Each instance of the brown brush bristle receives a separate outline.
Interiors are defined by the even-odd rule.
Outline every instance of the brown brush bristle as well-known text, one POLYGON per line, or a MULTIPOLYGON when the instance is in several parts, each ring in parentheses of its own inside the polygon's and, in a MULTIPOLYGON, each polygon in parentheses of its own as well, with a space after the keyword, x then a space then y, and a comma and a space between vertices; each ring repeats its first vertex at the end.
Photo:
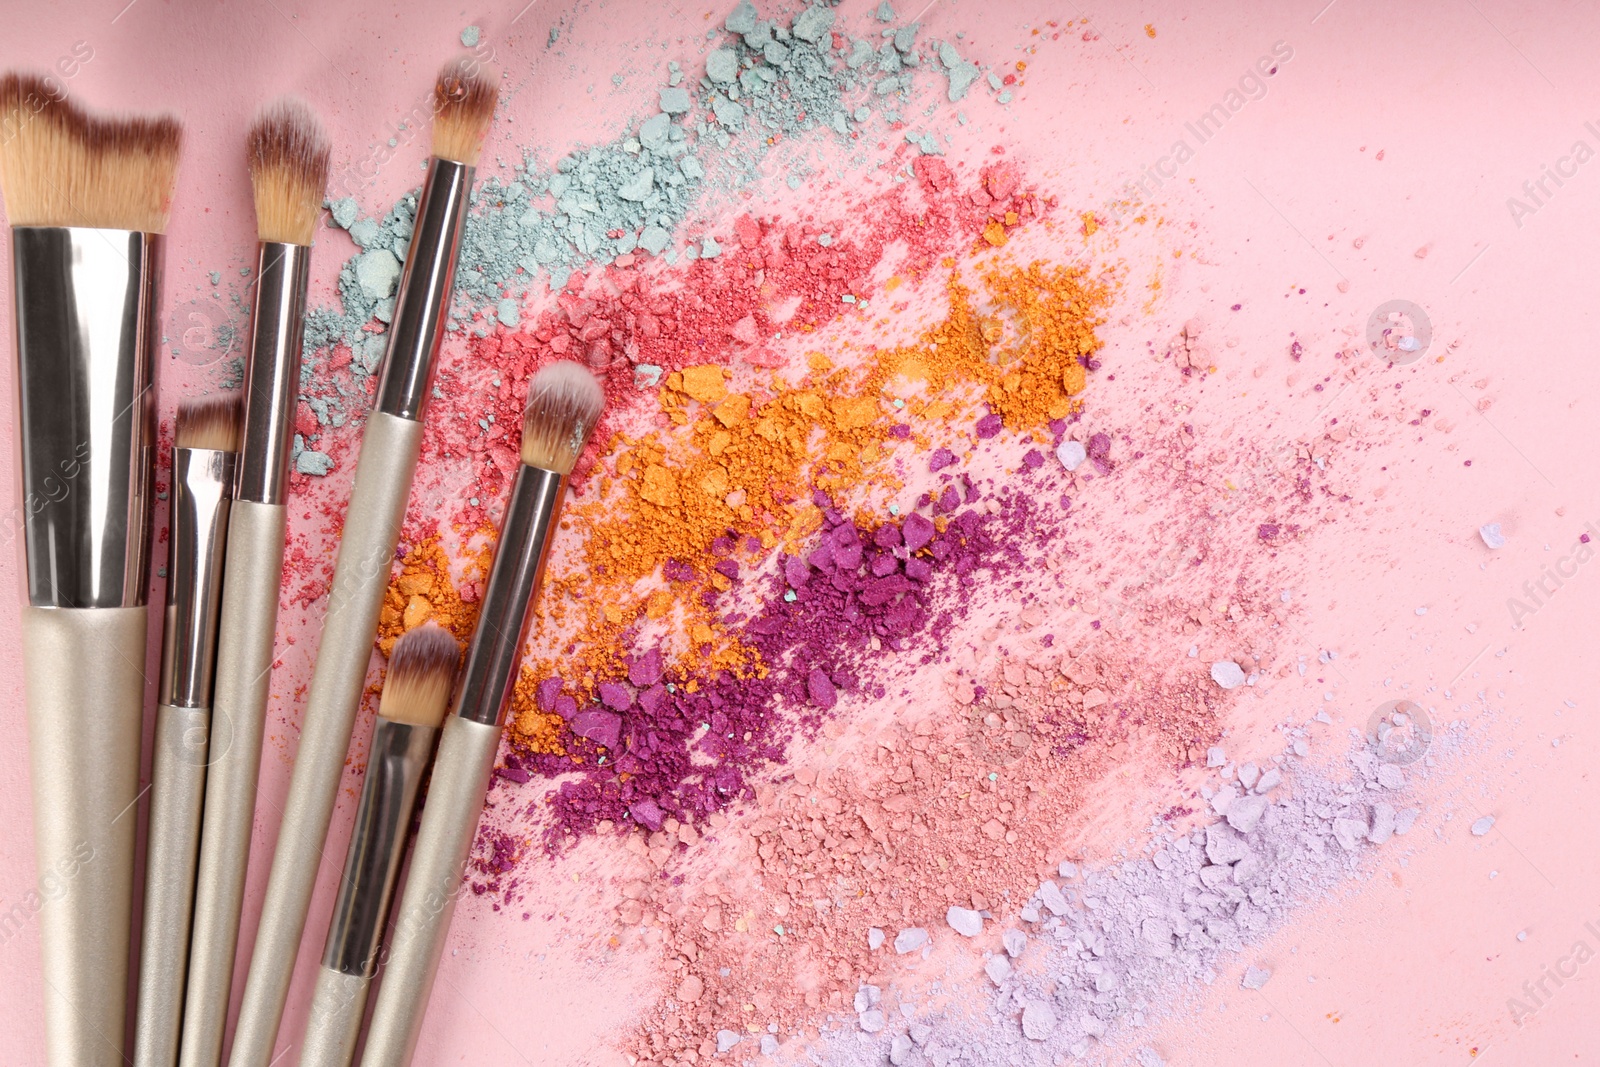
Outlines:
POLYGON ((91 115, 61 95, 52 81, 38 76, 10 73, 0 77, 0 188, 12 226, 76 226, 160 233, 166 231, 181 142, 181 125, 171 117, 118 119, 91 115))
POLYGON ((248 158, 260 241, 311 246, 325 193, 331 151, 330 144, 315 114, 301 100, 286 97, 264 107, 248 134, 248 158))
POLYGON ((238 451, 242 425, 242 412, 238 393, 233 393, 180 402, 177 414, 174 438, 175 448, 232 451, 238 451))
POLYGON ((497 70, 470 57, 463 57, 446 65, 436 80, 432 132, 432 152, 434 156, 476 167, 498 98, 500 76, 497 70))
POLYGON ((401 635, 393 647, 379 707, 379 715, 392 721, 424 726, 437 726, 444 716, 460 654, 459 644, 451 634, 436 623, 428 622, 401 635))
POLYGON ((604 406, 604 390, 588 369, 569 361, 560 361, 542 368, 533 378, 524 417, 521 458, 525 465, 554 471, 563 475, 570 474, 604 406))

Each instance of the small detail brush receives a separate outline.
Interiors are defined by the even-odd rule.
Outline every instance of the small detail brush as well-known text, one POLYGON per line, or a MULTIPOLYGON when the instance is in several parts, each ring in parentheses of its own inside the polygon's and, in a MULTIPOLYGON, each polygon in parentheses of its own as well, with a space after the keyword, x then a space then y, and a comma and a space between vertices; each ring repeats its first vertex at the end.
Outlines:
POLYGON ((352 1062, 372 978, 377 969, 380 945, 411 824, 418 790, 446 711, 461 650, 453 636, 431 621, 402 635, 395 643, 369 747, 366 773, 339 893, 332 916, 299 1059, 300 1067, 347 1067, 352 1062))
POLYGON ((520 467, 513 484, 452 715, 446 721, 362 1059, 362 1067, 407 1067, 411 1061, 485 798, 502 731, 505 709, 522 655, 533 604, 557 521, 566 481, 602 410, 605 393, 586 369, 567 361, 542 368, 534 377, 524 419, 520 467))
POLYGON ((474 168, 498 98, 498 74, 468 58, 447 65, 436 81, 432 157, 418 203, 414 230, 400 281, 373 411, 367 420, 294 763, 229 1061, 231 1067, 267 1067, 274 1060, 274 1047, 373 648, 380 611, 419 454, 425 405, 432 391, 437 352, 446 321, 474 168))
MULTIPOLYGON (((19 484, 23 545, 22 653, 38 877, 60 881, 64 890, 43 901, 38 916, 43 962, 45 1061, 52 1067, 110 1067, 123 1064, 147 627, 149 548, 155 442, 153 360, 159 345, 160 257, 179 156, 181 128, 174 119, 99 119, 56 95, 45 78, 0 75, 0 186, 11 225, 19 484)), ((39 1063, 37 1053, 13 1057, 39 1063)))
POLYGON ((134 1067, 174 1067, 177 1063, 211 726, 212 682, 223 564, 240 431, 240 412, 237 397, 216 397, 181 404, 177 414, 171 473, 168 568, 162 666, 152 763, 134 1054, 134 1067))
POLYGON ((207 775, 188 979, 182 1016, 181 1067, 217 1067, 221 1059, 245 887, 271 674, 285 545, 288 466, 300 377, 300 363, 311 250, 326 186, 331 147, 315 115, 303 103, 288 98, 265 107, 248 134, 247 151, 258 230, 258 261, 244 385, 243 429, 222 590, 210 762, 207 775))

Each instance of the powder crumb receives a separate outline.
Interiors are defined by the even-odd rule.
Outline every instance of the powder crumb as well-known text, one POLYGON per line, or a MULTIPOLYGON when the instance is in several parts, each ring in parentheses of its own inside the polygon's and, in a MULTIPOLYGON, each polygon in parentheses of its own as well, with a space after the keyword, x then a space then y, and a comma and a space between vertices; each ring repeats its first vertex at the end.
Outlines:
POLYGON ((1265 987, 1272 975, 1272 970, 1257 966, 1249 966, 1244 972, 1241 984, 1244 989, 1259 990, 1265 987))
POLYGON ((1210 671, 1210 676, 1217 685, 1226 690, 1236 688, 1245 684, 1247 679, 1245 673, 1237 662, 1229 660, 1213 662, 1210 671))
POLYGON ((1021 1026, 1024 1036, 1030 1041, 1044 1041, 1054 1033, 1057 1023, 1056 1017, 1049 1004, 1037 1000, 1026 1003, 1021 1018, 1021 1026))
POLYGON ((946 920, 949 926, 959 934, 970 938, 978 936, 982 932, 983 922, 981 914, 977 911, 952 905, 946 913, 946 920))
POLYGON ((929 937, 927 930, 923 928, 914 927, 902 930, 897 935, 894 941, 894 948, 897 953, 903 955, 916 951, 928 943, 929 937))

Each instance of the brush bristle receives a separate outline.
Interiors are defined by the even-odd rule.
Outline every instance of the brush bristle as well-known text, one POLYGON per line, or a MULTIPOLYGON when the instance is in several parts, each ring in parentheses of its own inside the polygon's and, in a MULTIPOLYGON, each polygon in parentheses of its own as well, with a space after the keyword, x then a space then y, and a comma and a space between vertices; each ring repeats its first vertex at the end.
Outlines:
POLYGON ((525 465, 553 471, 563 475, 570 474, 603 409, 604 392, 600 384, 588 370, 571 361, 560 361, 544 367, 533 378, 524 417, 521 458, 525 465))
POLYGON ((476 167, 498 99, 500 75, 496 69, 469 57, 463 57, 446 65, 436 80, 432 132, 432 152, 434 156, 476 167))
POLYGON ((460 653, 460 646, 452 635, 436 623, 428 622, 403 634, 393 645, 378 714, 392 721, 415 725, 435 727, 442 721, 450 696, 460 653))
POLYGON ((331 146, 315 114, 302 101, 288 96, 265 106, 248 134, 249 165, 260 241, 311 246, 326 190, 331 146))
POLYGON ((60 95, 43 77, 10 73, 0 77, 0 186, 10 223, 15 226, 73 226, 163 233, 167 226, 181 143, 181 125, 171 117, 118 119, 93 116, 60 95))
POLYGON ((213 450, 233 452, 239 450, 242 422, 242 414, 239 396, 234 394, 208 396, 200 399, 180 402, 177 414, 174 441, 176 448, 213 450))

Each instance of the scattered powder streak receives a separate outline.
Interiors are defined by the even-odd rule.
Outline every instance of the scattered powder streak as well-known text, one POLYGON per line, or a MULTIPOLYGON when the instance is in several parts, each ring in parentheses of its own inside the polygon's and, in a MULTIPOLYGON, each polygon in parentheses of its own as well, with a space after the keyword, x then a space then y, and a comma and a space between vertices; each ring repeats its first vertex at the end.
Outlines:
MULTIPOLYGON (((1227 329, 1193 320, 1146 363, 1103 366, 1123 269, 1103 260, 1121 228, 1160 226, 1145 215, 1114 226, 1056 203, 999 144, 982 166, 945 162, 938 133, 905 119, 927 88, 954 103, 976 87, 1007 104, 1026 64, 990 72, 881 7, 869 28, 843 26, 822 6, 775 24, 741 2, 696 79, 675 68, 653 111, 618 140, 485 181, 473 202, 449 344, 425 427, 421 471, 380 625, 379 651, 427 618, 469 637, 504 490, 516 469, 521 408, 531 375, 553 359, 580 359, 606 380, 608 415, 578 467, 469 880, 496 910, 524 901, 529 867, 593 834, 619 839, 631 870, 611 888, 620 949, 660 959, 660 995, 624 1041, 640 1062, 674 1064, 820 1041, 833 1062, 1053 1062, 1154 1013, 1337 877, 1400 815, 1319 778, 1291 753, 1272 757, 1234 815, 1197 791, 1231 706, 1289 678, 1297 608, 1278 596, 1305 569, 1304 541, 1357 506, 1330 462, 1382 444, 1335 418, 1295 432, 1205 425, 1205 396, 1227 329), (708 207, 708 197, 756 179, 770 152, 829 138, 857 152, 879 135, 875 175, 817 186, 819 206, 804 214, 708 207), (1092 840, 1096 796, 1110 778, 1133 776, 1158 807, 1159 853, 1062 879, 1064 843, 1092 840), (985 961, 965 988, 992 990, 987 1018, 957 1018, 898 964, 967 937, 985 961), (1224 658, 1252 681, 1244 693, 1224 693, 1204 669, 1224 658)), ((371 219, 350 199, 330 206, 361 250, 340 273, 340 307, 318 308, 309 328, 292 482, 305 507, 289 547, 285 591, 299 609, 317 612, 415 207, 414 193, 371 219)), ((1341 347, 1326 379, 1370 391, 1383 368, 1341 347)))

